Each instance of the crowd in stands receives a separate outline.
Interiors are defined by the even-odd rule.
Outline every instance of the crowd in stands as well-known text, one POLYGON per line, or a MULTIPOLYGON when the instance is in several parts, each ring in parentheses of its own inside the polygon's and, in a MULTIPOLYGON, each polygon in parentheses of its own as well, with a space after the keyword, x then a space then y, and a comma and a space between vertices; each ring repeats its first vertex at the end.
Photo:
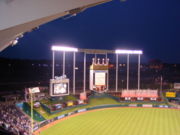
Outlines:
POLYGON ((29 135, 30 127, 30 119, 17 108, 16 107, 14 103, 10 102, 8 103, 4 103, 6 104, 0 103, 0 127, 14 135, 29 135))

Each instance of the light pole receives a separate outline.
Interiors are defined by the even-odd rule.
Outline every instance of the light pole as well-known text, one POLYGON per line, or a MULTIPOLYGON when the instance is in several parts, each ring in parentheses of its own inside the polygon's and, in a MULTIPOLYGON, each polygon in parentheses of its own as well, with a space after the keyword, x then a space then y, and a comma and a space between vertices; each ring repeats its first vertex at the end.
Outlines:
POLYGON ((139 55, 138 62, 138 89, 140 89, 140 55, 144 53, 143 52, 142 50, 128 50, 118 49, 114 51, 116 52, 114 53, 119 54, 126 54, 127 56, 127 87, 126 85, 128 91, 129 89, 129 56, 130 54, 134 54, 139 55))
POLYGON ((57 51, 63 52, 63 72, 62 70, 63 73, 61 74, 65 75, 65 52, 76 52, 79 50, 76 48, 69 47, 63 46, 59 46, 53 45, 55 46, 51 46, 53 47, 51 48, 53 52, 53 60, 52 64, 53 62, 52 69, 53 67, 52 72, 52 78, 54 78, 54 67, 55 61, 54 63, 55 56, 54 54, 56 50, 57 51))
MULTIPOLYGON (((109 90, 109 69, 107 72, 107 90, 109 90)), ((107 55, 108 55, 106 52, 105 57, 107 63, 107 60, 109 64, 109 60, 107 55)))
POLYGON ((163 79, 161 75, 160 82, 160 95, 162 95, 162 89, 163 79))
POLYGON ((73 93, 75 96, 75 72, 76 68, 75 70, 76 64, 75 66, 76 56, 76 52, 74 52, 73 55, 73 93))
POLYGON ((53 50, 52 55, 52 60, 53 58, 52 63, 52 79, 54 79, 54 73, 55 75, 54 71, 55 67, 54 68, 55 62, 55 52, 53 50))
POLYGON ((118 54, 116 54, 116 93, 118 90, 118 54))
POLYGON ((141 69, 140 64, 140 55, 142 54, 138 54, 138 90, 140 90, 140 67, 141 69))
POLYGON ((123 85, 124 81, 124 80, 121 80, 122 84, 122 91, 124 87, 123 85))
POLYGON ((63 70, 62 74, 65 75, 65 51, 63 51, 63 70))
POLYGON ((31 134, 33 134, 33 127, 34 129, 33 120, 33 94, 34 93, 30 92, 31 104, 31 134))
POLYGON ((126 87, 128 91, 129 89, 129 54, 127 54, 127 86, 126 87))
POLYGON ((82 83, 84 83, 83 87, 83 91, 86 92, 86 53, 84 53, 84 82, 82 83))
POLYGON ((79 51, 77 50, 79 49, 70 47, 63 46, 59 46, 53 45, 55 46, 51 46, 53 47, 51 48, 53 52, 53 56, 52 67, 52 79, 54 79, 55 74, 54 70, 55 68, 54 64, 55 66, 55 51, 58 51, 63 52, 63 70, 62 68, 63 72, 62 70, 62 75, 65 75, 65 52, 73 52, 73 94, 75 94, 75 65, 76 57, 75 53, 79 51))
POLYGON ((33 118, 33 96, 35 93, 39 93, 40 92, 39 87, 35 87, 33 88, 29 88, 30 100, 30 106, 31 110, 30 108, 31 112, 30 111, 31 119, 31 131, 30 132, 32 133, 29 133, 33 135, 33 131, 34 127, 33 120, 34 116, 33 118))

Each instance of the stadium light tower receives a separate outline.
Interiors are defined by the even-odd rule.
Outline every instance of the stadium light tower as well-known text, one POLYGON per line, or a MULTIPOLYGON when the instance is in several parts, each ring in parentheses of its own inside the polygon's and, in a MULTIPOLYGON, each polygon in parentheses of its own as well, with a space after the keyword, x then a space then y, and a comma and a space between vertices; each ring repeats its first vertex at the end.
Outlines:
POLYGON ((84 72, 83 76, 84 80, 83 85, 83 90, 85 94, 86 90, 86 53, 84 53, 84 72))
POLYGON ((116 51, 115 49, 116 56, 117 54, 116 61, 116 92, 118 88, 118 54, 127 54, 127 90, 129 90, 129 56, 130 54, 134 54, 138 55, 138 91, 140 88, 140 55, 144 53, 143 52, 142 50, 127 50, 117 49, 116 51))
POLYGON ((53 56, 51 57, 53 57, 52 66, 52 79, 54 79, 55 74, 54 70, 55 70, 54 64, 55 66, 55 51, 58 51, 63 52, 63 75, 65 75, 65 52, 73 52, 73 94, 75 94, 75 63, 76 57, 75 53, 78 52, 78 49, 76 48, 64 46, 53 45, 55 46, 51 46, 53 47, 51 48, 53 52, 53 56))

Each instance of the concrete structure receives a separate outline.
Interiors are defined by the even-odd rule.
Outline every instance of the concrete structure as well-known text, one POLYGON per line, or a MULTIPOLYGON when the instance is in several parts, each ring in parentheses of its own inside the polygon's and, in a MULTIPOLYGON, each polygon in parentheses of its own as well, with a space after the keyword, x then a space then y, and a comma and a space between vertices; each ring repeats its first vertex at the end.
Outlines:
POLYGON ((81 12, 88 8, 93 7, 100 4, 111 1, 112 0, 0 0, 0 51, 11 45, 15 45, 18 41, 18 37, 19 38, 23 37, 24 33, 29 32, 37 28, 41 25, 56 19, 64 16, 69 15, 75 16, 76 14, 81 12))

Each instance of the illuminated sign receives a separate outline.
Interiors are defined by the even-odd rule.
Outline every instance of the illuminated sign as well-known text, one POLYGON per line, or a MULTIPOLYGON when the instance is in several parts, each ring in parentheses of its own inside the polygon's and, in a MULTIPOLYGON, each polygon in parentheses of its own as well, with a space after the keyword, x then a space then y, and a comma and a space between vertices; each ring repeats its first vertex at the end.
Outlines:
POLYGON ((67 101, 67 106, 73 106, 73 101, 69 101, 68 103, 67 101))
POLYGON ((174 83, 174 89, 180 89, 180 83, 174 83))
POLYGON ((106 81, 105 75, 106 77, 105 72, 96 72, 95 75, 95 85, 105 85, 105 79, 106 81))
POLYGON ((40 91, 39 87, 35 87, 33 88, 29 88, 29 93, 39 93, 40 91))
POLYGON ((104 92, 108 90, 108 73, 109 59, 105 58, 107 59, 102 59, 102 60, 98 58, 97 60, 97 58, 93 58, 92 61, 92 65, 90 65, 90 79, 89 84, 90 82, 89 86, 90 90, 92 90, 100 93, 104 92))
POLYGON ((62 96, 69 95, 69 79, 65 78, 61 79, 51 79, 50 82, 50 95, 53 96, 62 96))
POLYGON ((53 86, 53 90, 54 88, 53 93, 55 95, 62 94, 66 94, 67 93, 67 89, 68 85, 67 83, 54 83, 53 86))
POLYGON ((176 93, 174 92, 166 92, 166 97, 176 97, 176 93))

